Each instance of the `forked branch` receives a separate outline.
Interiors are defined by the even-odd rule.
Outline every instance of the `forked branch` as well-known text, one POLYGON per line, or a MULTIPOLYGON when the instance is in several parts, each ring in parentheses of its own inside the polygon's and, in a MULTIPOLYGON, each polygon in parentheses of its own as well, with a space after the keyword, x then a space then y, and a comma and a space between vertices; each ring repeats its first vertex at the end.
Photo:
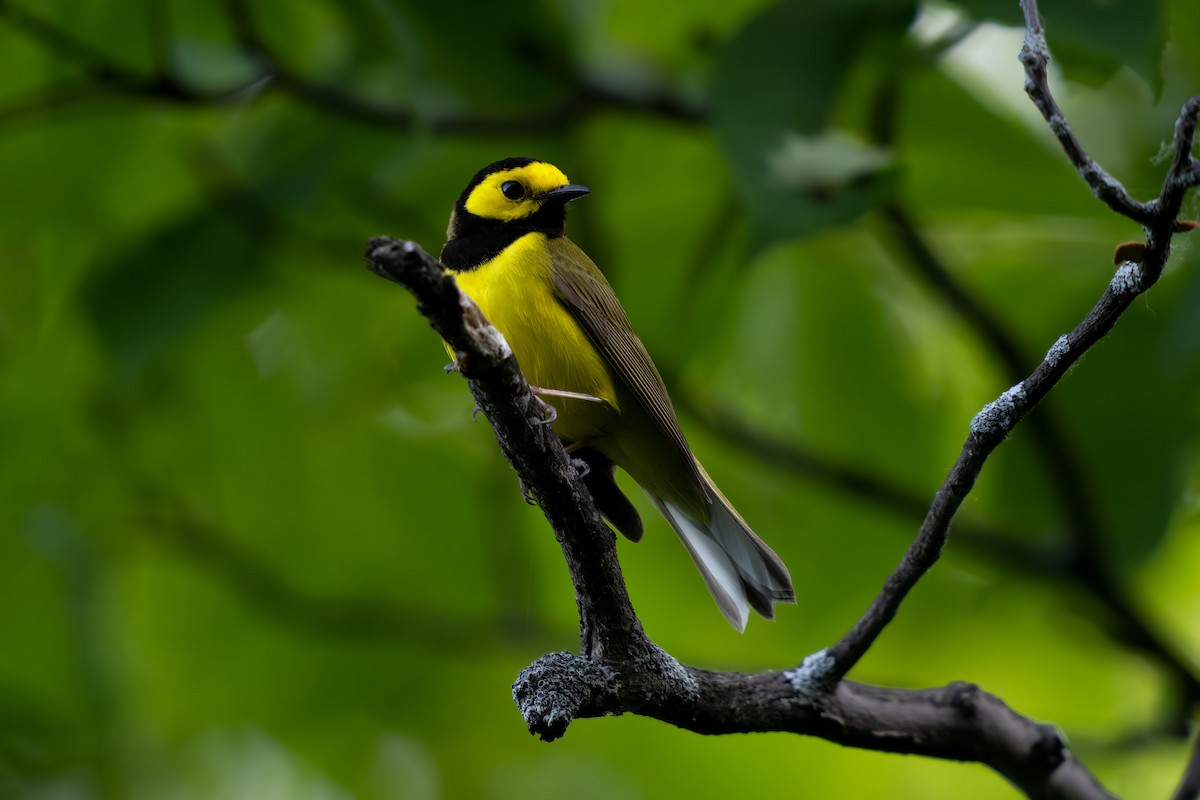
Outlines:
POLYGON ((784 731, 813 735, 851 746, 987 764, 1031 797, 1091 798, 1111 796, 1073 756, 1056 730, 1018 715, 997 698, 970 684, 956 683, 939 689, 905 690, 866 686, 845 679, 897 612, 906 595, 939 558, 955 514, 989 456, 1085 353, 1109 332, 1136 297, 1150 288, 1161 276, 1185 192, 1200 181, 1200 169, 1191 154, 1200 96, 1187 102, 1176 125, 1174 158, 1157 199, 1140 204, 1088 157, 1065 122, 1045 79, 1048 56, 1034 0, 1023 0, 1029 28, 1021 58, 1027 69, 1027 90, 1092 191, 1116 211, 1145 226, 1146 240, 1137 257, 1120 264, 1099 301, 1080 324, 1053 343, 1037 368, 982 409, 971 422, 960 456, 932 501, 918 535, 870 608, 835 646, 812 654, 794 669, 753 674, 712 672, 682 665, 647 638, 625 591, 615 550, 615 538, 603 523, 503 340, 434 260, 413 242, 373 239, 366 254, 371 270, 408 288, 437 332, 454 348, 475 399, 491 420, 502 450, 550 521, 574 581, 581 620, 581 655, 559 653, 545 656, 521 672, 513 695, 531 732, 550 740, 562 735, 573 719, 630 712, 649 716, 701 733, 784 731))
POLYGON ((970 684, 956 683, 938 689, 910 690, 875 687, 849 681, 829 682, 832 659, 820 652, 794 669, 748 674, 704 670, 680 664, 648 639, 627 597, 616 554, 615 537, 602 521, 557 438, 553 435, 505 343, 437 262, 415 243, 377 237, 368 245, 367 258, 371 271, 403 285, 417 298, 419 309, 455 351, 474 398, 492 422, 501 449, 545 513, 564 552, 575 586, 581 621, 582 654, 556 653, 540 658, 519 674, 513 695, 530 731, 548 740, 560 737, 574 719, 635 712, 704 734, 781 731, 812 735, 851 746, 987 764, 1033 797, 1103 798, 1110 797, 1071 753, 1055 729, 1020 716, 995 697, 970 684))

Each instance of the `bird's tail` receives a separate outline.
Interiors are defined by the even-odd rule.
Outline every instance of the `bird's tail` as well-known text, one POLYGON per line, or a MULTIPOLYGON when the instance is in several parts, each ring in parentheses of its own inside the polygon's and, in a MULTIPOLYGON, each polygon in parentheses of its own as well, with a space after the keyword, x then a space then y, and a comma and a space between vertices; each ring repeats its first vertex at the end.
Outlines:
POLYGON ((751 607, 768 620, 774 617, 773 605, 777 602, 795 602, 795 596, 788 570, 779 557, 754 533, 700 467, 711 494, 708 509, 708 522, 702 522, 672 502, 650 495, 652 500, 677 533, 695 562, 718 606, 729 623, 740 632, 744 630, 751 607))

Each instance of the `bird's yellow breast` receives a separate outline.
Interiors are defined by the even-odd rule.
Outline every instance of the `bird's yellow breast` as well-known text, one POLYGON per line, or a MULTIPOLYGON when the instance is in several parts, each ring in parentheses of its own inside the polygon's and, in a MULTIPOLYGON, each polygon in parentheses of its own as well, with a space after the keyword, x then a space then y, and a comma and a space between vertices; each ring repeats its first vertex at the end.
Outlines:
POLYGON ((558 299, 554 286, 551 261, 545 233, 531 232, 516 240, 492 260, 468 271, 455 273, 456 283, 478 306, 491 323, 505 336, 529 384, 544 389, 580 393, 603 399, 606 404, 547 396, 545 400, 558 411, 553 427, 558 436, 571 442, 605 436, 615 421, 618 404, 612 376, 603 359, 574 318, 558 299))

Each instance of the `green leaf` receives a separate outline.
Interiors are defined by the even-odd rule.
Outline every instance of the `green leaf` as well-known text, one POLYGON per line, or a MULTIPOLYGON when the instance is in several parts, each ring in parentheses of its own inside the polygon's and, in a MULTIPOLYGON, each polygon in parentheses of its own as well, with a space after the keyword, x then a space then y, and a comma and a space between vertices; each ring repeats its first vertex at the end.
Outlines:
POLYGON ((775 5, 753 19, 730 40, 716 62, 712 93, 715 132, 730 166, 737 192, 750 215, 758 244, 763 245, 850 221, 876 204, 889 185, 890 159, 884 151, 872 151, 832 126, 837 98, 860 60, 891 51, 912 18, 914 7, 910 3, 857 0, 832 6, 793 2, 775 5))

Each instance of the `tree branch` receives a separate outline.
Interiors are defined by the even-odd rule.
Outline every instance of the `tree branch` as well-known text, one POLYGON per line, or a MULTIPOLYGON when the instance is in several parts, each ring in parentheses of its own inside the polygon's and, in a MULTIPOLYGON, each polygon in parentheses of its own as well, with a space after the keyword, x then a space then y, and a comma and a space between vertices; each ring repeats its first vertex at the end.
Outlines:
MULTIPOLYGON (((454 350, 474 397, 492 422, 501 448, 549 519, 574 581, 581 623, 581 656, 556 652, 526 667, 514 685, 514 697, 530 731, 550 740, 562 735, 574 718, 634 712, 705 734, 778 730, 815 735, 853 746, 985 763, 1032 797, 1110 797, 1074 756, 1054 729, 1019 716, 998 699, 967 683, 916 691, 865 686, 843 679, 892 619, 909 591, 937 560, 955 514, 989 456, 1088 349, 1104 337, 1137 296, 1149 289, 1161 274, 1184 194, 1200 174, 1190 154, 1200 96, 1186 104, 1176 127, 1176 157, 1157 201, 1122 210, 1144 223, 1147 235, 1142 260, 1123 262, 1095 307, 1077 327, 1054 344, 1034 371, 976 414, 958 459, 930 506, 916 539, 867 612, 834 647, 814 653, 795 669, 750 675, 714 672, 683 666, 651 642, 634 613, 622 581, 612 533, 605 527, 504 342, 436 261, 414 243, 381 238, 371 241, 366 255, 371 270, 404 286, 417 297, 419 309, 454 350)), ((1120 185, 1105 176, 1105 194, 1112 198, 1120 185)), ((1035 102, 1052 107, 1035 86, 1035 102)))
POLYGON ((1036 0, 1020 0, 1025 19, 1026 37, 1019 58, 1025 68, 1026 76, 1025 90, 1048 124, 1051 131, 1059 141, 1065 153, 1095 195, 1114 211, 1144 225, 1151 223, 1155 215, 1154 210, 1131 197, 1124 187, 1088 156, 1071 130, 1050 91, 1048 77, 1049 50, 1039 16, 1036 0))
MULTIPOLYGON (((1132 645, 1158 662, 1181 689, 1184 712, 1200 699, 1200 677, 1173 645, 1145 618, 1122 584, 1105 553, 1104 526, 1095 511, 1095 504, 1084 479, 1085 468, 1068 442, 1060 424, 1045 409, 1028 420, 1032 441, 1044 464, 1049 481, 1055 486, 1067 525, 1071 546, 1059 562, 1061 576, 1068 578, 1093 597, 1109 616, 1110 633, 1126 645, 1132 645)), ((1027 361, 1016 339, 996 316, 953 278, 902 206, 890 203, 882 211, 896 242, 921 277, 978 333, 986 346, 995 354, 1012 381, 1022 381, 1027 361)))
POLYGON ((950 524, 962 501, 971 490, 986 459, 1091 346, 1100 340, 1115 324, 1120 315, 1144 289, 1137 277, 1141 271, 1137 264, 1128 263, 1121 266, 1108 289, 1089 315, 1068 335, 1058 340, 1035 371, 987 405, 974 419, 960 455, 934 498, 916 539, 871 606, 850 631, 830 652, 836 665, 829 675, 831 680, 839 680, 858 662, 892 618, 908 593, 937 560, 949 534, 950 524))
MULTIPOLYGON (((955 518, 954 535, 957 543, 993 564, 1000 565, 1019 575, 1034 576, 1060 589, 1072 586, 1097 607, 1098 624, 1119 645, 1136 648, 1159 663, 1178 685, 1181 696, 1172 699, 1170 711, 1152 731, 1154 736, 1181 736, 1181 726, 1196 701, 1192 689, 1197 678, 1189 661, 1171 642, 1152 629, 1126 594, 1115 594, 1092 580, 1094 573, 1081 571, 1074 546, 1049 545, 1021 539, 1017 534, 974 521, 955 518)), ((928 501, 914 491, 884 477, 769 436, 739 420, 733 412, 699 401, 691 393, 674 391, 675 405, 723 440, 766 465, 800 475, 813 482, 909 519, 921 520, 928 509, 928 501)))
POLYGON ((559 442, 545 423, 540 404, 531 394, 506 344, 434 259, 413 243, 380 238, 371 241, 366 255, 372 272, 401 284, 417 297, 418 308, 455 351, 476 401, 491 420, 502 450, 542 507, 562 548, 575 585, 581 620, 582 656, 556 652, 524 669, 514 685, 514 697, 531 732, 550 740, 562 735, 573 719, 630 712, 652 717, 699 733, 723 733, 779 730, 813 735, 852 746, 985 763, 1033 797, 1109 797, 1053 729, 1019 716, 998 699, 966 683, 919 691, 873 687, 846 681, 833 684, 827 678, 834 665, 828 654, 817 653, 796 669, 755 674, 723 673, 682 666, 648 639, 631 607, 617 562, 614 535, 602 522, 559 442))

